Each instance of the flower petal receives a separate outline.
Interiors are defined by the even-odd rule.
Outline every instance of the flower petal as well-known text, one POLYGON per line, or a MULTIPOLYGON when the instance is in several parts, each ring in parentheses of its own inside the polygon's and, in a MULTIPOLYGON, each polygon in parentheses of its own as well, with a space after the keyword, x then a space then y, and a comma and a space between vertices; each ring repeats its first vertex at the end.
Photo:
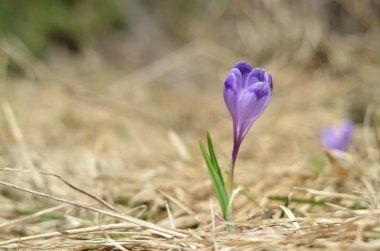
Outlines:
POLYGON ((242 76, 242 85, 244 89, 245 85, 245 84, 247 77, 249 74, 253 69, 253 68, 250 64, 245 61, 241 61, 236 64, 235 64, 233 68, 235 68, 239 70, 242 76))
POLYGON ((272 75, 269 73, 265 73, 265 83, 266 81, 269 85, 272 92, 273 92, 273 86, 272 75))
POLYGON ((340 147, 343 151, 348 149, 348 145, 352 137, 352 134, 354 126, 352 122, 347 120, 341 124, 341 145, 340 147))
POLYGON ((325 147, 331 149, 336 149, 335 143, 335 135, 334 128, 330 127, 326 127, 321 136, 321 141, 324 146, 325 147))
POLYGON ((343 122, 341 126, 342 128, 342 133, 344 136, 344 138, 351 137, 352 135, 352 131, 354 126, 352 122, 347 120, 343 122))
POLYGON ((241 141, 252 125, 263 112, 267 106, 270 100, 271 96, 271 90, 269 84, 264 82, 257 82, 253 84, 248 88, 244 90, 239 100, 238 108, 239 114, 238 119, 239 117, 239 122, 240 128, 239 132, 241 139, 241 141))
POLYGON ((229 111, 234 122, 235 123, 237 119, 238 113, 237 107, 238 95, 237 79, 233 73, 230 73, 227 77, 225 81, 223 92, 224 98, 225 103, 229 111))
POLYGON ((236 80, 236 85, 239 92, 243 87, 243 82, 242 75, 239 69, 235 68, 233 68, 230 72, 229 74, 233 74, 235 76, 236 80))
POLYGON ((263 82, 265 81, 264 74, 265 76, 265 71, 262 69, 258 68, 254 68, 249 74, 247 77, 245 86, 248 88, 253 84, 257 82, 263 82))
POLYGON ((352 122, 348 121, 344 121, 339 127, 327 127, 323 132, 321 136, 321 141, 324 147, 334 150, 346 151, 348 147, 348 145, 352 137, 353 126, 352 122))

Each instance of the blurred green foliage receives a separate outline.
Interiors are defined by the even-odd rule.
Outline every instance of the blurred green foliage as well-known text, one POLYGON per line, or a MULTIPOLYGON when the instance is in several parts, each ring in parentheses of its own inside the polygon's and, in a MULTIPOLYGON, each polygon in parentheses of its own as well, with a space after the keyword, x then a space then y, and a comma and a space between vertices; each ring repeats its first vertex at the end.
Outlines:
POLYGON ((105 33, 111 30, 125 29, 127 25, 123 10, 119 5, 118 0, 53 0, 0 0, 0 34, 3 36, 15 36, 21 40, 35 55, 42 56, 48 45, 54 43, 65 47, 71 51, 75 52, 79 52, 87 42, 95 40, 97 34, 105 33))

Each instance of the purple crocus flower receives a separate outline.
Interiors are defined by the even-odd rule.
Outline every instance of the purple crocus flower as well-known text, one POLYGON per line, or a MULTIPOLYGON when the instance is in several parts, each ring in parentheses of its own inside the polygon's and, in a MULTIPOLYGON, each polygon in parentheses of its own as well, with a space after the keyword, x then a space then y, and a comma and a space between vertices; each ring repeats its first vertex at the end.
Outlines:
POLYGON ((347 120, 341 123, 339 127, 327 127, 323 132, 321 136, 321 141, 324 147, 331 150, 335 150, 346 151, 348 147, 348 145, 352 137, 353 130, 354 126, 352 122, 347 120))
POLYGON ((263 112, 269 103, 272 93, 273 86, 272 81, 272 75, 259 68, 254 68, 246 62, 242 61, 233 66, 225 81, 223 93, 225 102, 233 121, 233 127, 234 141, 232 153, 232 176, 233 174, 234 166, 240 145, 251 126, 263 112))

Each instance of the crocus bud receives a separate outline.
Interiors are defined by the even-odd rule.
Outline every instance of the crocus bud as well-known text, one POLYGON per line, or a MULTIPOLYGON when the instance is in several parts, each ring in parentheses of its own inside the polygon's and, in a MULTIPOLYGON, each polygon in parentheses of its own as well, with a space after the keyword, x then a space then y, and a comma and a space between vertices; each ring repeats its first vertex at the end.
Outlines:
POLYGON ((347 120, 341 123, 339 127, 332 127, 332 126, 325 128, 321 136, 321 141, 323 146, 329 150, 333 150, 346 151, 348 147, 350 140, 351 140, 354 126, 352 122, 347 120))
POLYGON ((233 122, 234 143, 232 153, 232 173, 234 167, 239 148, 245 136, 252 125, 264 111, 270 100, 272 93, 273 86, 272 81, 272 75, 259 68, 254 68, 246 62, 238 62, 231 70, 225 81, 223 93, 226 105, 231 115, 233 122))

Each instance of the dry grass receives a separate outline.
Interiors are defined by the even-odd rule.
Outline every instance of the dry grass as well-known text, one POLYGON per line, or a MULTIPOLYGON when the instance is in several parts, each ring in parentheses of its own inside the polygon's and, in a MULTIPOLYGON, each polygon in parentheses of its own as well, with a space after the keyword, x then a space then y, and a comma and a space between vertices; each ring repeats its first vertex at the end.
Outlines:
MULTIPOLYGON (((323 15, 304 13, 296 17, 291 15, 296 7, 283 6, 286 1, 261 1, 264 12, 257 12, 257 7, 242 3, 234 9, 213 13, 211 25, 217 20, 221 24, 210 34, 201 34, 192 42, 127 74, 112 69, 96 52, 86 52, 80 60, 62 56, 58 64, 45 65, 5 40, 1 44, 4 62, 11 59, 20 65, 26 74, 25 78, 10 78, 2 67, 0 92, 3 100, 0 123, 0 249, 45 250, 340 250, 380 250, 379 163, 379 132, 374 119, 379 118, 376 102, 379 98, 380 59, 377 46, 379 32, 373 28, 362 33, 338 36, 325 30, 323 15), (237 162, 236 183, 247 189, 236 198, 235 209, 237 234, 227 235, 196 140, 204 136, 207 129, 211 131, 222 167, 226 165, 231 148, 231 122, 221 96, 221 86, 229 67, 238 59, 244 58, 254 63, 253 55, 274 75, 275 91, 268 109, 254 126, 244 142, 237 162), (319 134, 325 125, 339 121, 349 116, 358 122, 352 147, 340 162, 334 155, 325 155, 319 143, 319 134), (233 40, 222 32, 222 27, 235 27, 233 40), (262 16, 272 11, 279 15, 269 18, 262 16), (301 48, 291 43, 302 38, 301 48), (235 10, 247 14, 231 17, 235 10), (252 33, 259 34, 263 41, 258 40, 252 33)), ((344 1, 338 1, 367 28, 371 14, 365 14, 366 0, 361 7, 353 8, 344 1)))

